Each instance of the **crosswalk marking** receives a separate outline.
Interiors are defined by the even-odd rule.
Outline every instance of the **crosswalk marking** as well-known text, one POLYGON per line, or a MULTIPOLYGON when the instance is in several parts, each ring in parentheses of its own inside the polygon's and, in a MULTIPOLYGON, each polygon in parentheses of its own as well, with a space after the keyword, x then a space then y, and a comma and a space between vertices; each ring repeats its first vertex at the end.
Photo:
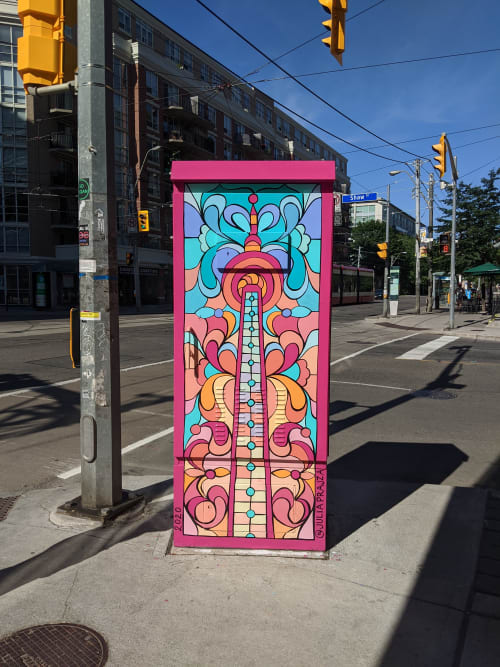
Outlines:
POLYGON ((412 349, 402 355, 398 356, 397 359, 422 360, 437 350, 458 339, 456 336, 443 336, 423 344, 412 349))

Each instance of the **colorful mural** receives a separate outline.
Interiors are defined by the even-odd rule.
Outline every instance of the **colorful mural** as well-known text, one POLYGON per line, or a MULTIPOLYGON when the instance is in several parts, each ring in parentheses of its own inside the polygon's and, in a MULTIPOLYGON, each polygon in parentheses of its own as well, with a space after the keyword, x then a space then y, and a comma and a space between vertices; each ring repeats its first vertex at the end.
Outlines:
POLYGON ((322 191, 318 183, 260 184, 220 184, 185 183, 183 194, 184 267, 184 427, 183 452, 176 451, 176 476, 182 475, 182 504, 176 497, 176 543, 197 544, 201 538, 212 538, 216 546, 262 546, 312 548, 324 538, 326 462, 326 451, 317 452, 318 355, 322 229, 322 191), (320 508, 317 504, 318 485, 322 487, 320 508))

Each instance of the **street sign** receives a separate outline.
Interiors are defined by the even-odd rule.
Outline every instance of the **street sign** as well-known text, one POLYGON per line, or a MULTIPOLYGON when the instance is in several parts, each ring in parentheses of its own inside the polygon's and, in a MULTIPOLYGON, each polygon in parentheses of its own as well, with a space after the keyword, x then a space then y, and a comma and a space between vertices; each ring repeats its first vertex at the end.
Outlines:
POLYGON ((366 201, 377 201, 377 193, 375 192, 373 193, 352 194, 342 195, 342 203, 356 203, 366 201))

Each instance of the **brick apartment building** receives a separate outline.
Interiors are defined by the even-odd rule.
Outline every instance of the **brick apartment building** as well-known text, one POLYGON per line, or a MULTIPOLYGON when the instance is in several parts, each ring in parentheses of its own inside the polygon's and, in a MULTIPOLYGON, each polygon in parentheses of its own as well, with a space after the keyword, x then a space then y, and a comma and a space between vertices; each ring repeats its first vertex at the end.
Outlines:
MULTIPOLYGON (((335 191, 349 193, 350 185, 345 158, 277 107, 271 97, 241 81, 235 74, 157 19, 132 0, 112 2, 114 154, 111 167, 115 175, 116 216, 118 233, 119 292, 121 305, 134 303, 134 262, 139 262, 140 289, 142 304, 170 303, 171 297, 172 237, 171 185, 169 177, 172 160, 287 160, 296 159, 335 160, 337 176, 335 191), (150 230, 148 234, 137 235, 137 210, 149 210, 150 230)), ((60 307, 75 304, 78 297, 78 231, 76 98, 66 94, 18 99, 20 115, 26 105, 28 159, 16 185, 20 199, 17 228, 29 231, 29 253, 18 260, 27 268, 27 273, 19 272, 18 283, 27 286, 24 300, 15 297, 10 288, 2 293, 12 303, 36 303, 36 285, 43 283, 46 307, 60 307)), ((347 261, 348 213, 344 213, 342 225, 337 226, 336 261, 347 261)), ((0 272, 9 266, 10 254, 5 262, 0 245, 0 272)), ((10 62, 15 71, 15 46, 11 45, 10 62)), ((10 32, 12 41, 20 34, 17 27, 10 32)), ((2 228, 8 223, 4 216, 2 228)))

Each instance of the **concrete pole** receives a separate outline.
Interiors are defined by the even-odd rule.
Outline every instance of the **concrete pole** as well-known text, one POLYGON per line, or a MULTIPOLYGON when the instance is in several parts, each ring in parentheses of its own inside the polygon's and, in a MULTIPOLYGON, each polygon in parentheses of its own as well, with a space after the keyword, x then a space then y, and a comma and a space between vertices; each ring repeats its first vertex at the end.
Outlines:
POLYGON ((415 250, 416 254, 415 286, 416 292, 416 315, 420 314, 420 291, 421 287, 420 268, 420 174, 421 160, 417 158, 415 161, 415 172, 416 194, 416 222, 415 226, 416 240, 415 250))
POLYGON ((113 151, 111 3, 92 0, 78 0, 78 155, 79 177, 79 226, 89 231, 89 246, 80 246, 80 300, 81 322, 80 333, 81 355, 81 426, 80 433, 82 474, 81 479, 81 505, 83 510, 102 510, 119 504, 122 500, 120 404, 118 305, 117 237, 114 198, 114 175, 110 163, 113 151))
MULTIPOLYGON (((426 310, 429 314, 433 309, 433 284, 432 275, 433 271, 432 250, 435 246, 433 241, 431 248, 431 252, 428 251, 427 255, 428 261, 428 288, 426 310)), ((434 177, 433 173, 430 173, 428 187, 428 237, 433 239, 433 201, 434 177)))
POLYGON ((358 246, 357 266, 357 268, 360 268, 361 254, 361 246, 358 246))
POLYGON ((457 189, 456 168, 456 159, 451 155, 451 160, 453 160, 455 169, 452 170, 453 174, 452 195, 452 217, 451 240, 450 275, 450 288, 449 292, 450 296, 449 321, 449 329, 455 329, 455 267, 456 243, 455 239, 456 233, 456 193, 457 189))
POLYGON ((390 216, 390 183, 387 186, 387 208, 386 217, 385 240, 387 244, 387 255, 385 260, 384 273, 383 300, 383 317, 388 317, 389 310, 388 306, 389 302, 388 288, 389 272, 389 264, 390 260, 389 253, 389 238, 390 216))

